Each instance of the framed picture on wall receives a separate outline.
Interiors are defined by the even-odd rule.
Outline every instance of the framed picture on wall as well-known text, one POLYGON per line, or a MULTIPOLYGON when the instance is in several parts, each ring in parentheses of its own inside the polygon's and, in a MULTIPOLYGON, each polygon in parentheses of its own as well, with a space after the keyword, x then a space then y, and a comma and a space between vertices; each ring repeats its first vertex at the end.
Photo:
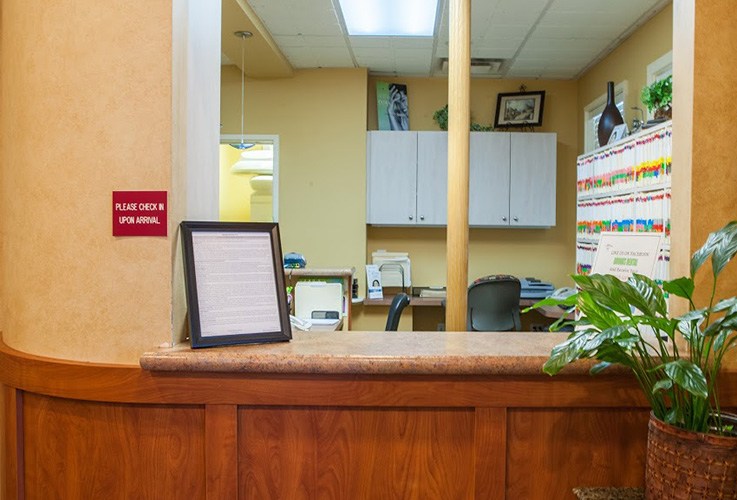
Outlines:
POLYGON ((540 126, 542 123, 545 91, 534 91, 532 92, 502 93, 498 94, 495 118, 494 127, 521 127, 540 126))
POLYGON ((291 339, 291 332, 278 223, 237 223, 185 221, 181 224, 189 330, 192 349, 221 345, 287 341, 291 339))

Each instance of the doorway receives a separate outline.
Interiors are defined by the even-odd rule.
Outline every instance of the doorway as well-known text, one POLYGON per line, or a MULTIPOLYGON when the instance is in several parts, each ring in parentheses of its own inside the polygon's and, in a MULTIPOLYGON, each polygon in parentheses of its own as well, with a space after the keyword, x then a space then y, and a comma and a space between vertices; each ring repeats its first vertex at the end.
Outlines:
POLYGON ((219 220, 233 222, 278 222, 278 180, 279 138, 275 135, 221 135, 219 147, 219 220), (248 148, 237 148, 244 143, 248 148))

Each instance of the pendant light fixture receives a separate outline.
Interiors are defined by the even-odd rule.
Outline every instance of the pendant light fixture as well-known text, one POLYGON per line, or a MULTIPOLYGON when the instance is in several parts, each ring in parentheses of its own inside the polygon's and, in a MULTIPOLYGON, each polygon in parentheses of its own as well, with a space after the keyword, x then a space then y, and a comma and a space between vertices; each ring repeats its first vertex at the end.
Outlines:
POLYGON ((245 105, 244 101, 245 91, 245 40, 253 35, 250 31, 237 31, 233 34, 241 39, 241 139, 239 144, 231 144, 232 147, 241 150, 245 150, 254 146, 254 143, 245 143, 244 125, 245 105))

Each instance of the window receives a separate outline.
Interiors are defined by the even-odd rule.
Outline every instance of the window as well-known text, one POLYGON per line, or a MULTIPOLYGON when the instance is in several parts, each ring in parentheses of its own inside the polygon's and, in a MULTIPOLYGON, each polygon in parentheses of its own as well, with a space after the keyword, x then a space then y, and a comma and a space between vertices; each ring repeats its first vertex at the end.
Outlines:
MULTIPOLYGON (((606 105, 607 96, 606 93, 600 96, 584 108, 584 132, 585 152, 591 151, 599 147, 597 131, 600 117, 606 105)), ((623 81, 615 86, 615 104, 624 118, 625 115, 625 103, 627 92, 627 82, 623 81)))

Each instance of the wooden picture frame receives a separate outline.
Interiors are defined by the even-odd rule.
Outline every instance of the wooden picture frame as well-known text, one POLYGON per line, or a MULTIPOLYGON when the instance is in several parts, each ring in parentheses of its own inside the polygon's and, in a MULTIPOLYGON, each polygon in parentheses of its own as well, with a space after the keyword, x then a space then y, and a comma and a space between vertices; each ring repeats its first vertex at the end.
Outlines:
POLYGON ((287 341, 291 339, 291 332, 278 223, 254 223, 183 221, 180 225, 181 230, 191 348, 225 345, 287 341))
POLYGON ((534 91, 532 92, 502 93, 498 94, 495 116, 494 127, 522 127, 541 126, 543 117, 545 91, 534 91))

